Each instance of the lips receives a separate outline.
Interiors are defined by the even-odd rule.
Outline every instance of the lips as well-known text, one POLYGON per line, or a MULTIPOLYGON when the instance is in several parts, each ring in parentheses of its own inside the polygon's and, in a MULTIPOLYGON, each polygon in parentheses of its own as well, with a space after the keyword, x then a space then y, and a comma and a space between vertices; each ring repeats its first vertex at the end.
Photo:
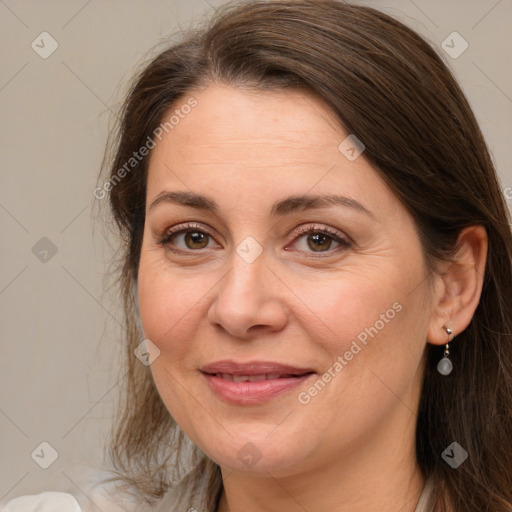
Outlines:
POLYGON ((223 379, 235 382, 255 382, 267 380, 273 380, 281 378, 290 378, 297 377, 297 375, 287 374, 273 373, 254 375, 241 375, 225 373, 217 373, 213 374, 209 374, 223 379))
POLYGON ((211 390, 224 401, 237 405, 254 405, 261 404, 295 389, 316 373, 311 369, 270 362, 256 362, 240 363, 230 360, 224 360, 204 366, 201 370, 211 390))
POLYGON ((263 361, 256 361, 241 363, 231 360, 222 360, 207 365, 201 368, 202 373, 230 378, 229 376, 236 376, 251 377, 255 376, 260 377, 264 374, 270 380, 283 377, 290 377, 299 376, 314 372, 314 370, 310 368, 297 367, 279 363, 263 361))

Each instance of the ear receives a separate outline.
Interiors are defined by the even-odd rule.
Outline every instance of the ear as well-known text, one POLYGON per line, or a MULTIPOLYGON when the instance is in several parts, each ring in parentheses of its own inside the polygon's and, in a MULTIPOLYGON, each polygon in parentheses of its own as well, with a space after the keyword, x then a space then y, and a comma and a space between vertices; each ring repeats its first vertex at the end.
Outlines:
POLYGON ((451 340, 445 329, 445 325, 450 328, 455 337, 467 328, 479 303, 483 284, 487 254, 488 238, 484 226, 472 226, 463 229, 458 236, 455 254, 450 262, 446 263, 441 274, 436 277, 436 291, 432 308, 432 314, 428 330, 427 338, 430 343, 437 345, 443 345, 451 340))

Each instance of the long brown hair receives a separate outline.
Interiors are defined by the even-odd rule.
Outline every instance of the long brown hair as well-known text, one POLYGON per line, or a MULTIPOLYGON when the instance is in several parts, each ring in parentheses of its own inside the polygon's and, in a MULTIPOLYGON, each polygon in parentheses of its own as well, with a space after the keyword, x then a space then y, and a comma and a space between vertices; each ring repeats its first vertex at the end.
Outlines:
MULTIPOLYGON (((124 399, 109 450, 115 467, 123 480, 149 499, 161 496, 179 473, 183 449, 190 444, 163 404, 148 370, 132 354, 142 335, 137 325, 137 308, 134 296, 144 223, 148 156, 127 170, 126 165, 136 150, 147 144, 170 111, 202 87, 214 81, 240 87, 275 89, 305 87, 327 103, 348 133, 353 133, 366 144, 365 155, 414 217, 430 270, 452 253, 457 233, 467 226, 483 225, 488 233, 489 248, 481 299, 469 327, 457 336, 451 355, 456 371, 446 377, 435 371, 443 349, 427 344, 426 368, 417 421, 416 456, 425 477, 433 478, 435 511, 512 511, 512 240, 509 214, 486 143, 464 94, 436 51, 414 31, 375 9, 328 0, 272 0, 245 3, 223 8, 205 28, 187 33, 183 39, 162 51, 136 76, 120 113, 121 122, 110 143, 111 155, 107 157, 109 176, 109 203, 123 242, 119 256, 119 284, 124 303, 126 334, 126 366, 124 399), (467 460, 454 471, 440 455, 455 440, 470 454, 467 460)), ((208 507, 214 507, 220 483, 219 467, 192 446, 192 462, 210 475, 212 494, 208 507)))

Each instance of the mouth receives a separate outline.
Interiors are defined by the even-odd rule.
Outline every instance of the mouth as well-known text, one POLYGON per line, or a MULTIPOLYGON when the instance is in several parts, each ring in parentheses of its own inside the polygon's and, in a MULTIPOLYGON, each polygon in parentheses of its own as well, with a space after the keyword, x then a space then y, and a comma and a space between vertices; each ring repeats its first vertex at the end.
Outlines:
POLYGON ((299 367, 281 363, 265 361, 259 361, 239 362, 232 360, 222 360, 204 366, 199 370, 210 375, 215 375, 219 377, 227 376, 226 378, 231 378, 228 376, 238 377, 257 377, 257 380, 264 380, 261 376, 265 376, 267 380, 272 380, 277 378, 301 376, 315 371, 311 368, 299 367))
POLYGON ((234 382, 259 382, 267 380, 273 380, 287 378, 298 378, 312 373, 314 372, 309 372, 302 374, 288 374, 272 373, 252 375, 238 375, 226 373, 214 373, 202 372, 209 375, 229 381, 234 382))
POLYGON ((269 362, 256 362, 240 363, 229 360, 215 362, 200 369, 210 388, 218 398, 225 402, 236 405, 254 405, 266 402, 278 396, 284 395, 296 388, 312 376, 316 374, 314 370, 306 368, 301 368, 279 363, 269 362))

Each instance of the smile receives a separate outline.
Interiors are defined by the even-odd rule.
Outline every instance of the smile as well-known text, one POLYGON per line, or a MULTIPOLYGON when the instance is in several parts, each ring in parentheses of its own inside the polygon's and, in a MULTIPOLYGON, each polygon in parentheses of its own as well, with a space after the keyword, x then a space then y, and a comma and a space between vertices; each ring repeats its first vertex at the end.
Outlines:
POLYGON ((284 374, 272 373, 256 375, 235 375, 227 373, 217 373, 213 375, 220 378, 226 380, 236 382, 255 382, 267 380, 273 380, 281 378, 292 378, 299 377, 296 375, 284 374))
POLYGON ((311 373, 297 375, 273 373, 252 375, 236 375, 225 373, 216 373, 214 374, 202 373, 211 391, 220 399, 224 402, 235 405, 255 405, 262 404, 278 397, 283 397, 296 388, 310 377, 317 374, 311 373))

